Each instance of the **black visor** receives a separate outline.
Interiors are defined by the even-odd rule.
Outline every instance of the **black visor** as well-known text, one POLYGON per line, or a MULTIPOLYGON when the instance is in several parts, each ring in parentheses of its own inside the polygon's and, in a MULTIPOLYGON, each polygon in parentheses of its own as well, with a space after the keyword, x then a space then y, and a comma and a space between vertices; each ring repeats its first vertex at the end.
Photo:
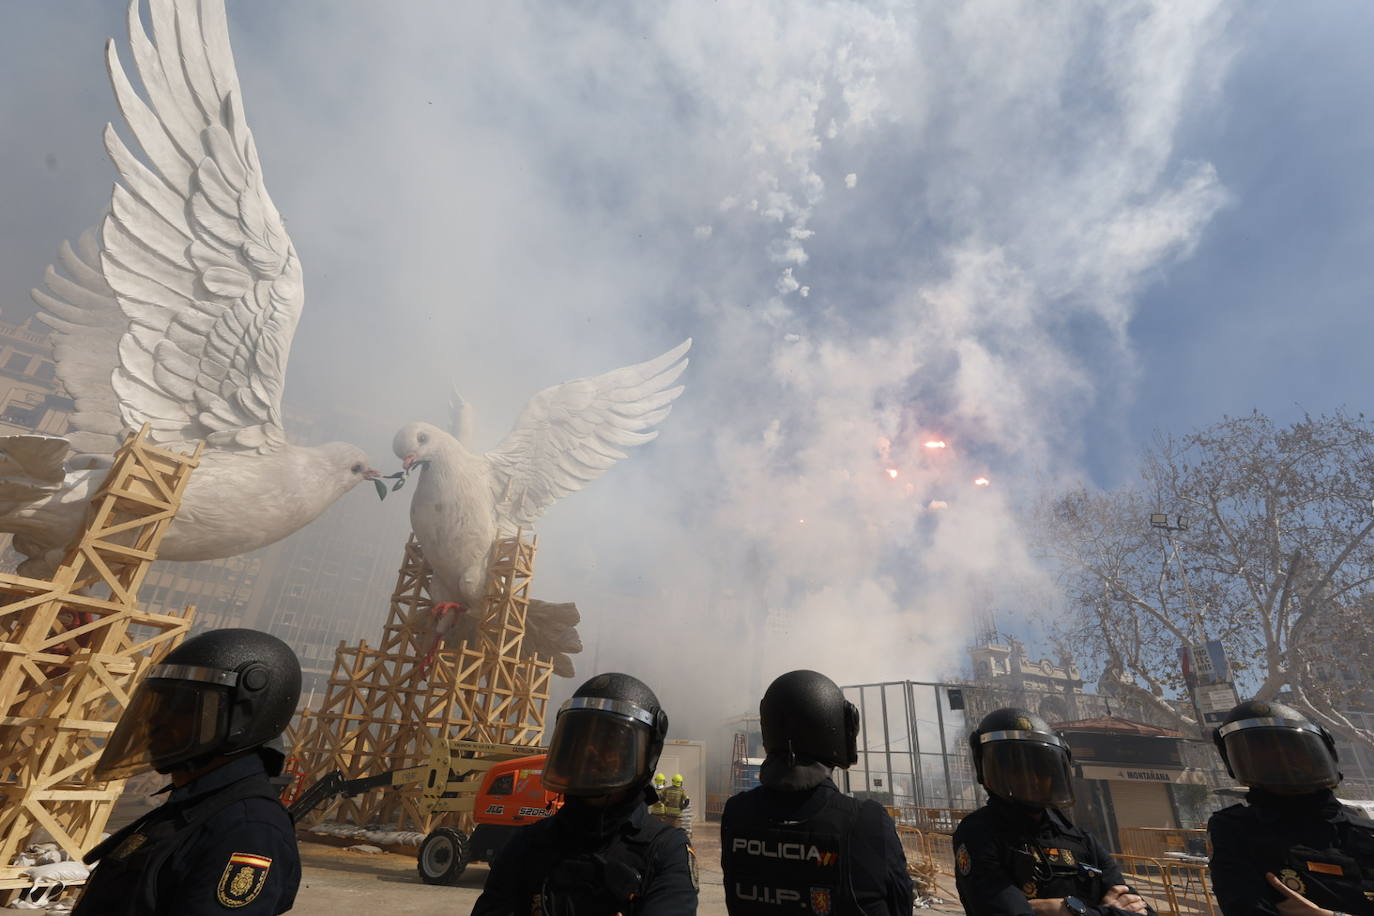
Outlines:
POLYGON ((648 752, 654 717, 652 713, 626 701, 597 698, 575 697, 566 702, 558 715, 543 776, 543 783, 554 791, 573 796, 602 795, 635 785, 643 780, 649 769, 648 752))
POLYGON ((1067 753, 1057 736, 1031 731, 1000 731, 981 734, 981 762, 984 786, 991 792, 1005 799, 1031 806, 1065 808, 1074 803, 1073 783, 1067 753))
POLYGON ((99 780, 121 779, 152 769, 165 773, 175 770, 178 765, 215 751, 223 742, 228 730, 229 690, 236 680, 235 673, 215 669, 176 665, 155 665, 139 685, 109 739, 93 774, 99 780))
POLYGON ((1303 794, 1334 787, 1341 781, 1336 763, 1321 733, 1309 723, 1271 718, 1253 718, 1230 723, 1219 729, 1237 782, 1281 794, 1303 794))

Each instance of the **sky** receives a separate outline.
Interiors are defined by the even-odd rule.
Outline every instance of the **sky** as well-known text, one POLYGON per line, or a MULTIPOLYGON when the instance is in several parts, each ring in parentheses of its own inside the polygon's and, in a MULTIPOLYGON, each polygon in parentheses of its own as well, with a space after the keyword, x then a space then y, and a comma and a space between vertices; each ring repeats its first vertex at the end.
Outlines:
MULTIPOLYGON (((307 296, 287 375, 286 403, 294 412, 331 417, 387 471, 393 430, 414 418, 443 423, 451 384, 477 409, 479 443, 494 446, 530 395, 547 385, 640 361, 694 338, 685 390, 657 439, 541 520, 536 595, 580 603, 587 649, 580 668, 636 672, 690 718, 747 709, 777 673, 809 666, 845 682, 934 678, 958 669, 970 630, 989 607, 1004 627, 1025 631, 1055 596, 1017 511, 1040 492, 1082 481, 1109 488, 1130 480, 1138 451, 1155 430, 1180 432, 1255 408, 1285 419, 1303 409, 1362 408, 1369 381, 1370 155, 1374 134, 1368 5, 1221 2, 761 2, 374 4, 356 0, 228 1, 229 23, 245 105, 270 190, 303 263, 307 296)), ((1 308, 17 321, 58 244, 94 224, 108 204, 113 173, 98 140, 114 111, 101 53, 108 35, 129 55, 118 2, 6 3, 0 41, 1 308)), ((404 499, 376 507, 387 535, 404 529, 404 499)))

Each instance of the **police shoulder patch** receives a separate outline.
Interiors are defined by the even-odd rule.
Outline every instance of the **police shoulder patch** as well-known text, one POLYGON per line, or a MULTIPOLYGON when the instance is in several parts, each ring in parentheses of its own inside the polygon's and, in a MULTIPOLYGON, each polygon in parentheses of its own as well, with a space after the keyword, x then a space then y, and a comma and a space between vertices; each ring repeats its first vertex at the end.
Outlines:
POLYGON ((230 857, 217 887, 217 900, 224 907, 234 909, 247 905, 257 898, 265 885, 272 862, 270 858, 254 854, 235 852, 230 857))
POLYGON ((1303 894, 1307 891, 1305 884, 1299 876, 1296 870, 1291 868, 1284 868, 1279 873, 1278 878, 1281 883, 1298 894, 1303 894))
POLYGON ((110 857, 112 860, 122 860, 126 858, 145 844, 147 837, 139 833, 134 833, 124 839, 110 857))
POLYGON ((966 876, 970 874, 971 870, 971 857, 965 844, 960 844, 957 849, 956 854, 956 862, 957 874, 960 876, 966 876))

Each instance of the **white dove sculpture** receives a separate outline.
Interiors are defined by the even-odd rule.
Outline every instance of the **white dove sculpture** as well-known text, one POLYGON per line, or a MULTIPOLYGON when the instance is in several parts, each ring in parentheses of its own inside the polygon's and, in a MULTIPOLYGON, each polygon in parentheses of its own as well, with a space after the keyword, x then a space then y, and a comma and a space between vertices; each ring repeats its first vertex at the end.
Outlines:
MULTIPOLYGON (((553 502, 585 486, 627 455, 621 449, 650 442, 684 387, 672 385, 688 366, 689 339, 655 359, 593 377, 574 380, 542 390, 530 400, 501 444, 485 454, 474 453, 462 440, 471 415, 460 399, 455 405, 455 436, 432 424, 417 422, 404 426, 394 437, 393 448, 405 468, 421 467, 410 505, 411 527, 433 571, 434 641, 472 636, 473 618, 463 612, 482 601, 490 546, 500 534, 531 526, 553 502)), ((570 656, 582 648, 575 629, 579 617, 575 604, 531 600, 523 651, 553 659, 556 674, 572 678, 575 669, 570 656)))
POLYGON ((206 447, 159 553, 166 560, 199 560, 236 555, 279 540, 310 522, 356 484, 375 475, 363 450, 341 442, 306 448, 286 442, 281 405, 288 355, 304 299, 300 263, 266 188, 253 137, 245 119, 221 0, 150 0, 153 40, 144 31, 137 0, 132 0, 128 15, 133 61, 147 100, 135 90, 110 41, 106 61, 119 108, 145 156, 135 156, 109 124, 104 143, 119 176, 98 240, 89 232, 75 249, 64 243, 59 256, 64 273, 48 268, 45 291, 34 290, 42 320, 54 330, 57 375, 77 404, 68 441, 28 436, 0 438, 6 461, 0 463, 0 531, 14 532, 16 548, 29 557, 19 568, 29 576, 49 573, 80 527, 88 501, 105 473, 96 457, 67 461, 70 452, 108 459, 123 432, 149 423, 153 441, 176 449, 204 439, 206 447))

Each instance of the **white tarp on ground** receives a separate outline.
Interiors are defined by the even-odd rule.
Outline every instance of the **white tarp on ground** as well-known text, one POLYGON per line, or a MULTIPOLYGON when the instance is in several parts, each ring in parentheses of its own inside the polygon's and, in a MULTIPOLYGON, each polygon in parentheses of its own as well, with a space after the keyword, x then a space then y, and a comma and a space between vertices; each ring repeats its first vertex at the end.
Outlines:
POLYGON ((82 863, 74 861, 54 842, 32 844, 9 864, 26 867, 22 873, 33 881, 31 887, 22 892, 7 908, 15 909, 46 910, 50 913, 67 912, 73 904, 69 901, 57 901, 69 884, 83 882, 89 875, 90 869, 82 863))

